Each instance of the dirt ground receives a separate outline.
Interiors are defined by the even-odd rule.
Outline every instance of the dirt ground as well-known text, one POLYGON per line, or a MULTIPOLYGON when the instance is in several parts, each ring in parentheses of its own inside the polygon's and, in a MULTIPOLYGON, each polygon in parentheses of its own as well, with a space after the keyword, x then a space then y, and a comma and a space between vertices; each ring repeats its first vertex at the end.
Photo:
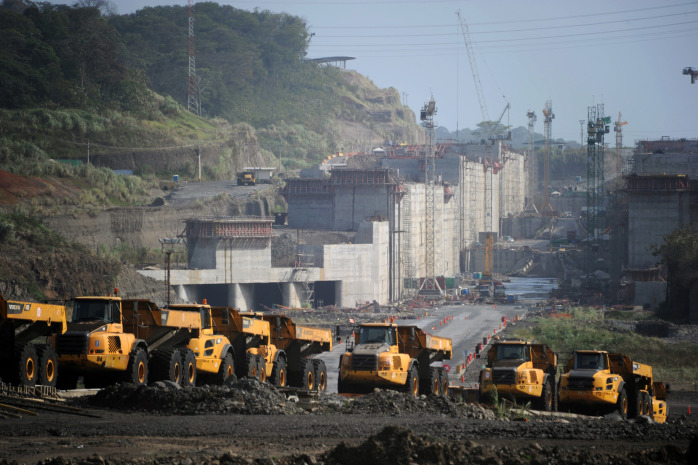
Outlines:
MULTIPOLYGON (((565 414, 528 414, 502 419, 491 410, 477 404, 461 404, 439 397, 409 398, 405 393, 378 391, 363 397, 348 399, 335 394, 321 394, 318 399, 304 405, 288 399, 273 387, 248 378, 227 386, 179 388, 162 383, 151 387, 119 386, 108 388, 96 395, 72 401, 74 414, 37 410, 38 414, 0 420, 0 463, 81 464, 107 463, 112 464, 225 464, 366 464, 481 463, 485 464, 562 463, 595 464, 695 463, 698 452, 698 414, 674 411, 666 424, 657 424, 646 418, 624 421, 612 415, 605 417, 582 417, 565 414)), ((698 400, 694 392, 673 393, 674 400, 689 403, 698 400)))

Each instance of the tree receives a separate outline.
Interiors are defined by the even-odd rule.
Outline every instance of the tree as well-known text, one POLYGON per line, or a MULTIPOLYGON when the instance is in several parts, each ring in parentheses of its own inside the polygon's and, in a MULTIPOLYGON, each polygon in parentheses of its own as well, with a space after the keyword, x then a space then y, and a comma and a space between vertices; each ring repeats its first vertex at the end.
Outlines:
POLYGON ((654 256, 660 257, 661 263, 665 266, 667 275, 667 303, 670 308, 677 309, 681 315, 687 315, 689 311, 689 294, 691 286, 698 278, 698 230, 692 225, 674 231, 664 237, 664 243, 660 246, 654 245, 650 246, 654 256))

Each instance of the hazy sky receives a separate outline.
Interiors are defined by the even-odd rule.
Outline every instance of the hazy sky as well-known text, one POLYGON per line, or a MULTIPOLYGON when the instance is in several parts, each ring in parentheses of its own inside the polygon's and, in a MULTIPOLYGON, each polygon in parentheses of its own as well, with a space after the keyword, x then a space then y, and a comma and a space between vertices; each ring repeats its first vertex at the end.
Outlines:
MULTIPOLYGON (((440 0, 319 0, 297 1, 265 0, 220 1, 216 2, 247 10, 259 9, 287 13, 304 18, 313 36, 307 57, 350 56, 357 58, 346 66, 367 76, 380 88, 395 87, 415 113, 433 95, 439 108, 434 121, 450 130, 473 128, 483 117, 457 11, 467 24, 489 119, 496 120, 509 102, 512 108, 501 121, 515 127, 528 125, 527 110, 533 110, 539 118, 534 129, 543 134, 543 108, 550 99, 555 116, 551 130, 553 138, 580 141, 580 120, 587 121, 588 107, 603 103, 605 115, 615 120, 622 111, 624 146, 642 138, 698 138, 698 83, 691 85, 689 76, 681 74, 684 67, 698 67, 698 1, 664 0, 581 1, 485 0, 472 1, 440 0)), ((120 14, 132 13, 145 6, 168 5, 187 5, 187 1, 141 0, 112 0, 120 14)), ((613 129, 605 141, 615 144, 613 129)), ((53 4, 73 1, 54 0, 53 4)))

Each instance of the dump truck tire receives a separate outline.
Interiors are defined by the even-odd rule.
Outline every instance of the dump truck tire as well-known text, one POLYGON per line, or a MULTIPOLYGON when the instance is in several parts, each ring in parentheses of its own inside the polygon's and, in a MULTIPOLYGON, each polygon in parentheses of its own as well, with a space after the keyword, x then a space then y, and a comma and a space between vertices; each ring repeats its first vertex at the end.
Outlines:
POLYGON ((288 381, 287 378, 287 368, 285 359, 279 357, 276 362, 274 362, 270 380, 271 384, 280 387, 285 387, 288 381))
POLYGON ((45 344, 36 346, 37 354, 39 363, 38 384, 51 387, 56 387, 58 371, 57 356, 55 349, 49 345, 45 344))
POLYGON ((428 376, 420 383, 422 390, 422 394, 429 396, 431 395, 438 396, 441 391, 441 384, 438 369, 433 367, 429 369, 428 376))
POLYGON ((192 350, 188 349, 180 349, 180 355, 182 359, 182 372, 181 383, 182 387, 196 386, 197 371, 196 366, 196 359, 195 355, 192 350))
POLYGON ((416 367, 412 366, 409 371, 404 389, 407 394, 413 397, 417 397, 419 394, 419 382, 418 371, 416 367))
POLYGON ((627 419, 628 415, 628 402, 626 389, 622 388, 617 401, 616 408, 618 412, 623 419, 627 419))
POLYGON ((181 385, 183 373, 183 364, 181 355, 179 350, 171 348, 156 351, 151 358, 150 369, 150 377, 152 381, 172 381, 181 385))
POLYGON ((448 373, 445 368, 439 368, 439 377, 441 384, 441 395, 444 397, 448 397, 449 389, 449 378, 448 373))
POLYGON ((233 357, 231 353, 227 353, 221 362, 218 372, 212 376, 213 383, 218 384, 226 384, 231 377, 235 376, 234 363, 233 357))
POLYGON ((244 372, 246 377, 254 378, 258 378, 258 366, 256 354, 251 353, 247 352, 245 360, 245 368, 244 372))
POLYGON ((322 392, 326 392, 327 386, 327 371, 326 366, 323 360, 315 359, 314 358, 313 363, 315 374, 315 387, 318 391, 322 392))
POLYGON ((258 378, 261 382, 265 382, 266 380, 266 362, 265 358, 261 355, 257 355, 257 368, 258 378))
POLYGON ((139 386, 147 384, 149 371, 148 368, 148 363, 147 356, 144 350, 140 348, 137 348, 131 352, 129 361, 126 372, 124 374, 123 381, 127 383, 132 383, 139 386))
POLYGON ((38 357, 34 346, 30 344, 17 344, 15 350, 15 357, 14 372, 12 378, 15 383, 20 386, 27 386, 32 387, 36 385, 38 376, 39 366, 38 357))
POLYGON ((553 394, 550 381, 548 379, 544 384, 542 390, 541 395, 539 399, 537 399, 537 406, 536 406, 538 410, 548 412, 552 411, 553 403, 553 394))
POLYGON ((649 394, 647 393, 643 393, 643 398, 644 414, 650 417, 651 418, 653 418, 653 409, 652 400, 649 394))
POLYGON ((293 373, 293 387, 299 387, 304 389, 313 390, 315 386, 315 381, 314 368, 311 360, 305 359, 300 362, 299 370, 293 373))

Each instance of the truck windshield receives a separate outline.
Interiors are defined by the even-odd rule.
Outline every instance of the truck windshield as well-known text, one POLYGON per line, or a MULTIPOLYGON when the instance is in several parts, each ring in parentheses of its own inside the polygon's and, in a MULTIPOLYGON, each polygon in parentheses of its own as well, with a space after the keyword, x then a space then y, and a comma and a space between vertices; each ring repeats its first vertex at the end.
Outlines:
POLYGON ((523 345, 503 344, 498 346, 497 355, 497 360, 523 360, 527 361, 530 360, 529 351, 527 350, 527 346, 523 345))
POLYGON ((598 370, 607 368, 606 363, 606 358, 603 354, 593 353, 576 353, 575 368, 578 369, 593 369, 598 370))
POLYGON ((119 302, 115 301, 93 300, 75 300, 73 306, 72 322, 95 320, 101 320, 110 323, 121 323, 119 308, 119 302))
POLYGON ((362 327, 360 330, 359 340, 359 344, 372 343, 386 343, 392 346, 394 340, 391 328, 381 327, 362 327))

